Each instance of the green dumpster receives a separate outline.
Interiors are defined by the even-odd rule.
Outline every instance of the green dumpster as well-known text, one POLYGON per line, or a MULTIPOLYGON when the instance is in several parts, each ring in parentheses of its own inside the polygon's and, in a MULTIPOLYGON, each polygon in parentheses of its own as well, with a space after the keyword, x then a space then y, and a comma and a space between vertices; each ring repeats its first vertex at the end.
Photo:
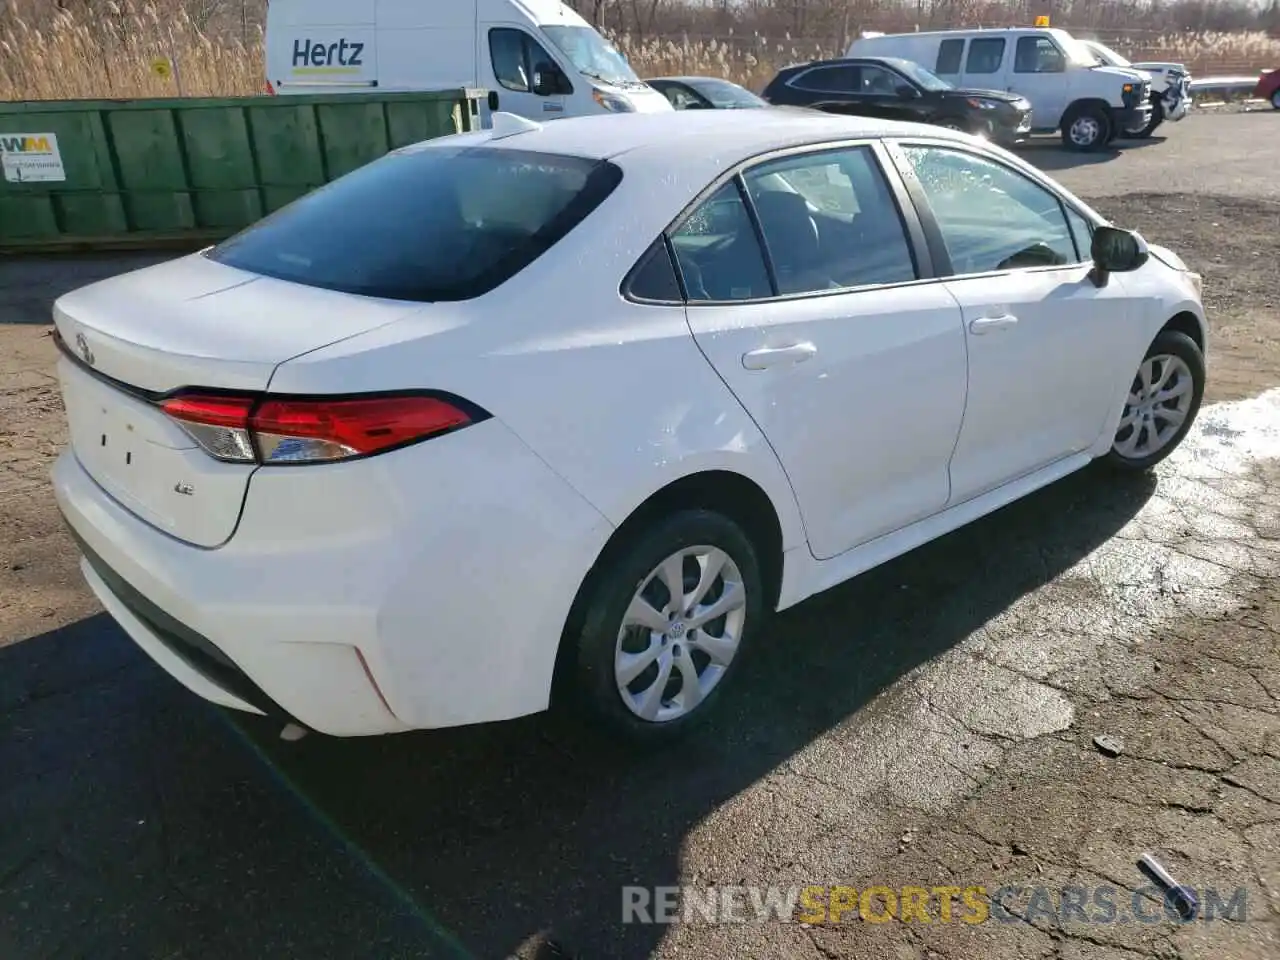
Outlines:
POLYGON ((450 90, 383 94, 323 94, 229 98, 180 98, 126 101, 37 101, 0 104, 0 252, 103 248, 211 241, 226 237, 298 197, 398 147, 426 139, 478 129, 478 102, 484 91, 450 90))

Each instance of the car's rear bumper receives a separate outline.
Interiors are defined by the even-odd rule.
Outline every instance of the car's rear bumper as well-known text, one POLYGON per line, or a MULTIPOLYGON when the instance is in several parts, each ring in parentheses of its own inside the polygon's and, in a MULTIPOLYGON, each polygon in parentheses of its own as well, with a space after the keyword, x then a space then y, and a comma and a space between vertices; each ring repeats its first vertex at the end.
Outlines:
POLYGON ((83 552, 82 572, 105 607, 142 649, 191 691, 223 706, 291 719, 324 734, 355 736, 514 718, 546 708, 561 631, 574 595, 613 528, 504 426, 495 421, 413 447, 357 463, 257 472, 252 481, 238 532, 224 548, 206 549, 184 544, 140 520, 100 489, 68 449, 52 471, 56 500, 83 552))

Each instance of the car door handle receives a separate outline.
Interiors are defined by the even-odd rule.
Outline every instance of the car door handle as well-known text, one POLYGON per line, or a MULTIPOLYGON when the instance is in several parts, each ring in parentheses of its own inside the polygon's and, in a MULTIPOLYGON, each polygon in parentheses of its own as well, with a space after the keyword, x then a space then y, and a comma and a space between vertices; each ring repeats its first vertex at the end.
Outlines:
POLYGON ((744 354, 742 358, 743 366, 749 370, 762 370, 775 366, 802 362, 814 356, 818 350, 812 342, 803 342, 782 347, 757 349, 744 354))
POLYGON ((1001 316, 979 318, 972 321, 969 326, 970 331, 976 335, 981 335, 998 330, 1014 326, 1018 323, 1018 317, 1006 314, 1001 316))

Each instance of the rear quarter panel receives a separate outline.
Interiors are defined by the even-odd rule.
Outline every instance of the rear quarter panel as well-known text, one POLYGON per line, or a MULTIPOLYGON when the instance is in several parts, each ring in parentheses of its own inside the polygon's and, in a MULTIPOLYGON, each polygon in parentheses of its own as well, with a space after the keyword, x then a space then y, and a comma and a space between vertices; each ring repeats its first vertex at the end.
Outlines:
POLYGON ((642 305, 625 300, 619 283, 655 237, 713 175, 704 164, 685 164, 671 170, 669 157, 633 161, 614 195, 539 261, 488 295, 450 309, 464 309, 466 319, 444 330, 432 324, 430 305, 417 316, 282 364, 270 387, 280 392, 322 392, 337 382, 348 392, 415 387, 449 390, 483 406, 509 427, 610 522, 618 525, 651 495, 681 477, 709 470, 729 470, 754 481, 775 504, 786 550, 805 542, 793 493, 771 446, 696 346, 682 306, 642 305), (654 200, 653 183, 663 183, 662 199, 654 200))

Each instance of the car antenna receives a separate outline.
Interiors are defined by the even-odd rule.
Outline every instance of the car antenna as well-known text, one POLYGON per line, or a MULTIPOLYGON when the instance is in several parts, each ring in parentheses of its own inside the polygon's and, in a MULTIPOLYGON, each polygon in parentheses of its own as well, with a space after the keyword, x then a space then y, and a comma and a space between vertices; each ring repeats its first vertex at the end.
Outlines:
POLYGON ((536 122, 512 113, 499 111, 492 114, 492 132, 491 140, 501 139, 522 133, 539 131, 543 125, 536 122))

